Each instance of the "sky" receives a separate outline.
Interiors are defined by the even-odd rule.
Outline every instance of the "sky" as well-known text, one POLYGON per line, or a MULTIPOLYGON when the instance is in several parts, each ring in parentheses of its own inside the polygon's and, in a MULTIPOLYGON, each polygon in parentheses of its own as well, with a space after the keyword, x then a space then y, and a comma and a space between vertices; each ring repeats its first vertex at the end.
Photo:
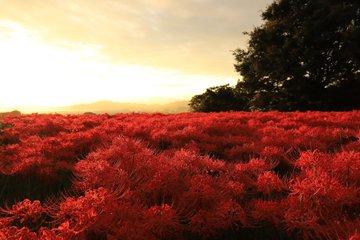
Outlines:
POLYGON ((235 61, 231 52, 237 48, 245 48, 248 38, 242 33, 262 24, 260 14, 272 1, 266 0, 95 0, 0 0, 0 109, 30 106, 64 106, 73 104, 94 102, 100 100, 109 100, 123 102, 140 102, 147 103, 180 100, 190 100, 192 96, 202 93, 209 87, 227 84, 235 85, 240 76, 235 71, 233 65, 235 61))

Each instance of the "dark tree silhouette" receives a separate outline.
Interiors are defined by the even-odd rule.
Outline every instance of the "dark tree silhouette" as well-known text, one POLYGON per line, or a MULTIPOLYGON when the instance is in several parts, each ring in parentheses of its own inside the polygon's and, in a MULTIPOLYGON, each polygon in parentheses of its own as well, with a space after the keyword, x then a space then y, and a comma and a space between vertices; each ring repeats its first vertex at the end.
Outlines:
POLYGON ((190 105, 194 111, 249 110, 279 110, 283 111, 306 110, 345 110, 360 109, 360 1, 356 0, 276 0, 262 14, 263 24, 248 33, 250 39, 246 49, 237 49, 233 52, 236 61, 235 66, 236 71, 242 76, 235 88, 221 86, 208 89, 204 94, 193 97, 190 105), (219 97, 223 91, 228 92, 229 97, 219 97))
POLYGON ((196 112, 217 112, 221 111, 240 110, 244 110, 245 102, 243 104, 240 96, 236 92, 232 86, 231 88, 228 84, 225 85, 208 88, 205 93, 199 95, 195 95, 191 100, 189 104, 191 109, 196 112))
POLYGON ((237 49, 234 54, 236 60, 235 69, 244 77, 236 86, 237 91, 248 99, 247 107, 252 110, 347 110, 360 108, 360 2, 356 0, 282 0, 273 2, 262 14, 264 24, 249 33, 250 39, 247 49, 237 49))

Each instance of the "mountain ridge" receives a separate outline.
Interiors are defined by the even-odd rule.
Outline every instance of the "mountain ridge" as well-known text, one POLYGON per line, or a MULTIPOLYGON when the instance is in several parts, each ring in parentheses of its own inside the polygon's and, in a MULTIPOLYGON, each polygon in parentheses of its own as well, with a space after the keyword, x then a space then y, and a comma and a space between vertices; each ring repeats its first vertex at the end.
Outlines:
POLYGON ((101 100, 95 102, 87 103, 83 103, 65 106, 53 107, 31 107, 8 109, 4 109, 1 111, 12 111, 16 109, 26 113, 31 113, 35 112, 42 113, 56 113, 71 114, 94 113, 98 114, 103 113, 107 113, 111 114, 120 113, 128 113, 137 112, 152 113, 156 112, 167 113, 171 113, 190 112, 188 105, 189 101, 182 100, 165 103, 150 103, 128 102, 120 102, 108 100, 101 100))
POLYGON ((82 112, 107 113, 119 113, 142 112, 153 112, 174 113, 185 112, 189 111, 188 101, 178 101, 162 104, 154 104, 126 102, 119 102, 107 100, 102 100, 91 103, 78 104, 65 107, 63 107, 64 111, 78 111, 82 112))

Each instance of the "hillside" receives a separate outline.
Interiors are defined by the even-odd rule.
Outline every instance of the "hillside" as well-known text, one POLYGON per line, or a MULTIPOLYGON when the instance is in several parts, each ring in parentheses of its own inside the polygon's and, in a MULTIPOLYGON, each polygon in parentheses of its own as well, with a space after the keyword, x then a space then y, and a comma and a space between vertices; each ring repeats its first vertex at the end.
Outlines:
POLYGON ((64 107, 59 109, 62 112, 81 113, 85 112, 104 113, 108 113, 112 114, 117 113, 143 112, 149 113, 152 112, 173 113, 188 112, 188 101, 181 101, 173 102, 165 104, 152 104, 130 103, 125 103, 110 101, 99 101, 93 103, 85 104, 81 104, 64 107))
MULTIPOLYGON (((40 113, 60 113, 79 114, 87 112, 98 113, 96 114, 107 113, 111 114, 122 113, 130 113, 134 112, 153 113, 157 112, 166 113, 174 113, 189 112, 188 101, 176 101, 168 103, 158 104, 145 104, 141 103, 119 102, 105 100, 92 103, 79 104, 67 106, 59 107, 37 107, 15 108, 22 112, 27 113, 37 112, 40 113)), ((0 107, 0 112, 6 112, 13 111, 13 109, 1 109, 0 107)))

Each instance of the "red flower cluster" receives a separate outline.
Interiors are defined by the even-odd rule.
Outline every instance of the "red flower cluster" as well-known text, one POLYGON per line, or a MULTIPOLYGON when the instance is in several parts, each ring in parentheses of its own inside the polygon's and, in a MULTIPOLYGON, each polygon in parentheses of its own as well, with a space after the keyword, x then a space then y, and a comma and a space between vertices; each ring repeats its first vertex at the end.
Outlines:
POLYGON ((154 239, 358 239, 360 230, 360 111, 346 112, 297 112, 281 113, 277 112, 255 113, 236 112, 220 113, 188 113, 172 115, 154 114, 82 115, 6 115, 0 121, 0 239, 154 239))

